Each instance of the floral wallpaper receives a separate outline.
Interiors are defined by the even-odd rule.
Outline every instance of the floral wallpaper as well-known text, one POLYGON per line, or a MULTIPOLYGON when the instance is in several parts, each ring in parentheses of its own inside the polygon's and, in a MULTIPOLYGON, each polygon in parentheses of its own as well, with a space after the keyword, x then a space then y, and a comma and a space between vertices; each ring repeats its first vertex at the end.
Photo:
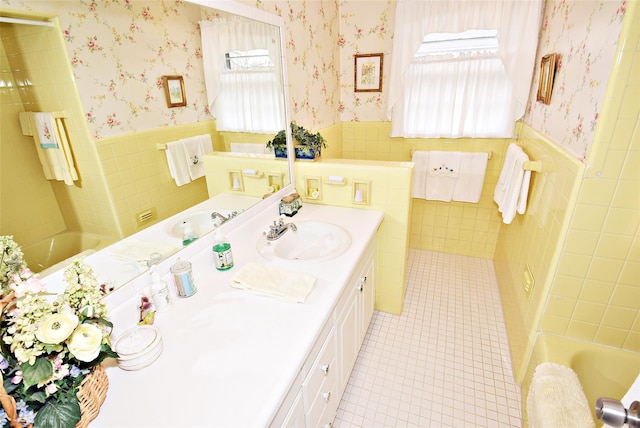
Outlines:
POLYGON ((67 45, 75 79, 93 138, 99 139, 107 136, 178 124, 210 119, 205 99, 199 30, 196 22, 201 19, 200 8, 180 1, 138 1, 124 0, 102 1, 45 1, 3 0, 2 5, 13 9, 34 11, 58 16, 67 45), (162 75, 183 75, 188 106, 181 108, 167 108, 162 80, 162 75))
POLYGON ((555 141, 584 162, 588 157, 614 59, 617 43, 621 30, 626 1, 622 0, 547 0, 540 36, 534 80, 524 121, 555 141), (551 53, 560 53, 560 62, 557 70, 550 105, 535 101, 539 80, 539 70, 541 57, 551 53))
MULTIPOLYGON (((210 119, 206 104, 200 59, 201 51, 197 21, 201 19, 199 9, 181 0, 144 1, 140 0, 98 0, 56 1, 1 0, 2 6, 11 9, 26 10, 59 16, 72 60, 76 80, 94 138, 178 124, 210 119), (184 75, 187 107, 170 109, 166 107, 161 75, 184 75)), ((396 0, 240 0, 246 4, 279 15, 285 21, 289 84, 288 89, 293 119, 305 127, 316 129, 347 121, 386 121, 387 92, 396 4, 396 0), (358 53, 384 53, 382 92, 354 92, 354 56, 358 53)), ((625 0, 547 0, 537 57, 537 69, 542 55, 558 52, 561 56, 550 106, 536 101, 539 69, 535 70, 525 122, 549 137, 584 161, 589 152, 613 60, 625 7, 625 0)))
POLYGON ((387 121, 386 111, 389 75, 391 56, 393 29, 395 22, 396 2, 391 0, 380 0, 364 2, 351 0, 340 2, 340 32, 338 39, 334 41, 340 48, 340 81, 341 97, 339 106, 340 116, 340 121, 387 121), (354 54, 383 53, 383 79, 381 92, 354 92, 354 54))
POLYGON ((289 94, 292 118, 306 128, 316 130, 339 122, 338 109, 341 94, 338 82, 341 60, 338 49, 339 5, 337 1, 327 0, 302 1, 298 0, 276 1, 242 1, 282 17, 285 23, 286 33, 286 53, 288 62, 289 94))

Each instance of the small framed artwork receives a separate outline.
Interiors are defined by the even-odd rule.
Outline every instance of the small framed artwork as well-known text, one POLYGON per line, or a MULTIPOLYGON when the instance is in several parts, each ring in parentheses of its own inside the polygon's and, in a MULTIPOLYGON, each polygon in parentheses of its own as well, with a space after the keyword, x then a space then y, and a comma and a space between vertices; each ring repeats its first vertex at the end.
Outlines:
POLYGON ((549 54, 542 57, 540 70, 539 83, 537 94, 537 101, 543 102, 545 104, 550 104, 551 97, 556 68, 559 54, 549 54))
POLYGON ((183 77, 179 75, 175 75, 173 76, 162 76, 167 104, 168 108, 186 106, 186 98, 185 94, 183 77))
POLYGON ((357 54, 354 56, 355 60, 354 75, 355 82, 354 87, 354 92, 382 92, 383 53, 377 53, 375 54, 357 54))

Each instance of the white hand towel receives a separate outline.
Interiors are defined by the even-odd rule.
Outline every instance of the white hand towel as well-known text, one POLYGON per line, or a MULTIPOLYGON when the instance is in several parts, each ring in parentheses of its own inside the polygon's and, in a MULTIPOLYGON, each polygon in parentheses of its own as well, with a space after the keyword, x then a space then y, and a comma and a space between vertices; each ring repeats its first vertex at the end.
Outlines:
POLYGON ((185 159, 186 157, 183 141, 174 141, 166 144, 166 148, 165 152, 171 177, 175 180, 177 186, 181 186, 190 182, 191 178, 189 172, 189 167, 185 159))
POLYGON ((426 186, 428 173, 429 153, 428 151, 415 151, 412 156, 412 162, 415 164, 413 177, 412 196, 414 198, 426 199, 426 186))
POLYGON ((426 188, 426 199, 431 200, 437 200, 447 202, 452 201, 455 186, 458 177, 461 157, 461 152, 430 151, 428 173, 426 188))
POLYGON ((530 171, 525 171, 523 167, 525 162, 529 161, 529 157, 526 154, 517 144, 510 143, 505 160, 498 182, 494 191, 494 200, 498 205, 498 209, 502 214, 504 224, 510 224, 514 218, 516 213, 525 214, 530 180, 530 171))
POLYGON ((185 155, 188 166, 189 175, 192 181, 205 175, 204 162, 204 155, 213 151, 211 136, 207 134, 197 136, 191 137, 179 140, 184 144, 185 155))
POLYGON ((254 294, 273 297, 286 302, 299 303, 303 303, 312 289, 317 279, 306 274, 288 272, 288 271, 271 266, 254 263, 247 263, 232 277, 231 282, 232 287, 244 290, 254 294))
POLYGON ((34 124, 39 140, 40 148, 47 149, 56 149, 60 147, 58 143, 55 128, 55 119, 51 113, 39 112, 41 113, 34 113, 34 124))
POLYGON ((484 152, 482 153, 462 153, 459 168, 459 173, 456 181, 452 198, 455 201, 479 203, 483 187, 488 157, 488 153, 484 152))

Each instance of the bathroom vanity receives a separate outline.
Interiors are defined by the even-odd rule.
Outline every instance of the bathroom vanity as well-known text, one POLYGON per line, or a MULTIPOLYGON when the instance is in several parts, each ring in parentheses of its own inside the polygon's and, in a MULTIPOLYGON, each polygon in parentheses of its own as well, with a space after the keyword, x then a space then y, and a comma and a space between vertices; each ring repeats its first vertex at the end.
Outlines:
MULTIPOLYGON (((105 363, 110 383, 106 400, 92 427, 195 426, 255 427, 262 426, 330 426, 372 316, 374 299, 377 230, 384 215, 378 211, 305 204, 297 214, 285 221, 294 223, 315 222, 337 225, 349 232, 351 243, 339 256, 326 260, 266 260, 259 252, 264 230, 278 218, 278 204, 271 201, 264 201, 244 212, 241 217, 220 227, 231 243, 236 266, 225 272, 215 270, 212 253, 213 233, 206 235, 157 266, 158 271, 171 288, 173 300, 168 310, 156 314, 154 325, 160 330, 164 348, 159 358, 151 365, 139 371, 123 371, 112 359, 105 363), (304 273, 317 278, 314 286, 304 303, 287 303, 272 297, 261 296, 231 287, 230 280, 239 269, 251 262, 275 266, 293 273, 304 273), (169 268, 178 257, 191 262, 197 293, 191 297, 177 298, 169 268)), ((145 274, 108 296, 109 316, 114 325, 114 338, 137 324, 139 294, 149 283, 149 274, 145 274)))

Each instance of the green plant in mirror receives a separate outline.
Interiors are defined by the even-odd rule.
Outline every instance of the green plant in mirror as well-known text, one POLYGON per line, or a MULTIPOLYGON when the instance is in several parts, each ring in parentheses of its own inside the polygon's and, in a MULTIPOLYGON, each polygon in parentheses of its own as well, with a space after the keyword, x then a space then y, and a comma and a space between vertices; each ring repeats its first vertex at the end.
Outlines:
MULTIPOLYGON (((312 159, 320 157, 321 149, 327 147, 325 140, 319 132, 313 133, 292 121, 291 126, 292 137, 294 140, 294 147, 296 154, 296 158, 301 159, 312 159)), ((286 157, 287 152, 286 143, 286 135, 285 130, 280 130, 273 139, 267 142, 266 147, 273 150, 277 157, 286 157)))

